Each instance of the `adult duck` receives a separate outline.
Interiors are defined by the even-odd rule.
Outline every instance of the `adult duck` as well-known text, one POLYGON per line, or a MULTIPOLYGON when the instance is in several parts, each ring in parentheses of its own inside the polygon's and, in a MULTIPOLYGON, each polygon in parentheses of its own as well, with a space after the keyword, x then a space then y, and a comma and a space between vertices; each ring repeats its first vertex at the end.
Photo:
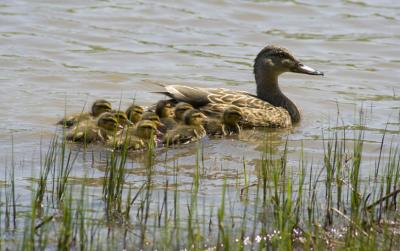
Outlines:
POLYGON ((246 127, 262 127, 285 128, 290 127, 295 123, 299 122, 301 117, 298 109, 294 103, 287 97, 281 91, 278 84, 278 78, 282 73, 289 72, 299 73, 311 75, 323 75, 323 73, 303 64, 298 60, 285 48, 272 45, 268 45, 259 52, 254 62, 254 72, 257 89, 256 95, 243 91, 239 91, 220 88, 207 88, 193 87, 181 85, 164 85, 165 91, 160 93, 164 94, 179 102, 187 102, 200 110, 209 116, 214 116, 221 117, 226 108, 233 105, 241 108, 243 117, 241 124, 246 127))

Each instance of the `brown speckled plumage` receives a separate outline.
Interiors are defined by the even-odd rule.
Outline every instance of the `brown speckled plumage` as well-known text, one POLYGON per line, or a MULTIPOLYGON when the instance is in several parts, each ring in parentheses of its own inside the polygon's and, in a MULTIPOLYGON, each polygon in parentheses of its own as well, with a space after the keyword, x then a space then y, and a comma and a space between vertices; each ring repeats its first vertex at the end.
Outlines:
POLYGON ((258 54, 255 60, 254 67, 254 71, 257 88, 257 95, 242 91, 237 91, 220 88, 200 88, 178 85, 168 85, 164 87, 166 91, 162 93, 174 99, 179 102, 186 102, 191 104, 210 116, 220 116, 228 104, 242 108, 243 116, 242 125, 248 127, 262 127, 285 128, 289 127, 294 123, 300 122, 300 113, 294 103, 282 93, 278 85, 278 76, 285 72, 293 72, 314 75, 323 75, 323 73, 304 65, 294 58, 287 49, 278 46, 270 45, 262 49, 258 54))

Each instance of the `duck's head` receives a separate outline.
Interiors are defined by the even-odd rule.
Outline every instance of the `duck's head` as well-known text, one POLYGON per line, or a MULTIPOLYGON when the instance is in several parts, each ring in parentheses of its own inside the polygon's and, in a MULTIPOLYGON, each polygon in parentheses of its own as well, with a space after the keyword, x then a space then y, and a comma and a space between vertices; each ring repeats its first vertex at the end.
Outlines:
POLYGON ((184 112, 188 110, 193 109, 193 106, 188 103, 184 102, 179 102, 175 107, 174 114, 175 112, 175 119, 178 121, 183 121, 183 116, 184 112))
POLYGON ((133 104, 129 106, 126 111, 126 115, 131 122, 135 124, 141 120, 142 116, 142 115, 144 111, 143 107, 140 106, 135 104, 133 104))
POLYGON ((136 127, 136 135, 140 138, 146 140, 154 139, 157 134, 158 133, 157 126, 153 121, 147 120, 143 120, 139 122, 136 127))
POLYGON ((223 120, 224 124, 231 125, 236 125, 242 119, 243 115, 243 114, 240 108, 236 106, 231 106, 226 109, 225 110, 223 114, 223 120))
POLYGON ((117 131, 117 130, 122 128, 114 114, 109 112, 108 112, 101 114, 97 121, 97 124, 99 128, 104 129, 108 131, 117 131))
POLYGON ((190 125, 197 126, 202 125, 207 117, 201 112, 199 110, 195 109, 192 109, 185 111, 183 115, 184 122, 186 125, 190 125))
POLYGON ((149 112, 145 112, 142 117, 142 120, 149 120, 153 122, 157 127, 158 128, 163 128, 165 124, 161 123, 160 118, 156 113, 152 112, 147 111, 149 112))
POLYGON ((97 117, 103 113, 108 112, 112 110, 112 106, 110 102, 106 100, 102 99, 97 99, 92 105, 91 112, 94 117, 97 117))
POLYGON ((112 111, 112 113, 115 117, 120 125, 124 126, 128 125, 128 126, 133 124, 128 118, 125 112, 119 110, 117 111, 112 111))
POLYGON ((171 101, 167 100, 161 100, 157 102, 155 112, 160 118, 166 118, 173 117, 174 115, 173 104, 171 101))
POLYGON ((314 69, 301 63, 299 60, 295 59, 293 55, 285 48, 273 45, 268 45, 260 51, 255 60, 254 67, 254 73, 256 76, 265 72, 268 74, 277 76, 285 72, 291 72, 307 74, 312 75, 323 75, 323 72, 314 69))

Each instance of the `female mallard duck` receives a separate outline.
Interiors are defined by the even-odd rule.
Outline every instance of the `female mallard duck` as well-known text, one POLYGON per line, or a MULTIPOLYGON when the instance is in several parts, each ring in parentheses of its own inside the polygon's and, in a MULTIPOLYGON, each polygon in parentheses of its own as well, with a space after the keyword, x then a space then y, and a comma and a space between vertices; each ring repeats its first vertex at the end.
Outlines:
POLYGON ((206 121, 205 125, 205 129, 208 135, 223 135, 225 136, 239 133, 241 129, 240 130, 239 122, 242 118, 242 112, 240 108, 236 106, 231 106, 226 109, 225 110, 220 120, 213 119, 206 121))
POLYGON ((187 110, 184 114, 184 124, 180 124, 174 129, 167 132, 162 142, 167 145, 179 144, 183 144, 196 141, 200 139, 206 135, 205 128, 204 130, 203 124, 206 116, 198 110, 194 109, 190 109, 192 110, 187 110))
POLYGON ((82 143, 91 143, 100 141, 105 142, 110 139, 119 132, 122 127, 118 122, 118 121, 114 114, 108 112, 101 114, 96 123, 95 121, 89 120, 78 125, 70 132, 67 134, 66 139, 70 141, 82 143))
POLYGON ((159 116, 160 120, 165 126, 161 131, 164 133, 169 130, 173 129, 177 124, 173 117, 174 117, 173 103, 171 101, 167 100, 161 100, 157 102, 155 110, 155 113, 159 116))
POLYGON ((129 106, 125 112, 129 120, 134 124, 138 123, 141 119, 144 111, 143 107, 140 106, 135 104, 133 104, 129 106))
POLYGON ((106 112, 108 112, 112 110, 112 106, 110 102, 106 100, 102 99, 98 99, 100 100, 97 100, 93 103, 91 108, 91 112, 82 112, 77 114, 73 114, 66 117, 61 120, 56 124, 58 124, 62 125, 67 128, 70 128, 84 121, 94 119, 98 117, 102 114, 106 112))
POLYGON ((168 85, 164 87, 166 91, 162 93, 172 98, 176 101, 181 101, 189 103, 203 111, 208 115, 221 115, 227 106, 234 105, 242 108, 243 117, 242 124, 249 127, 276 127, 283 128, 290 127, 292 124, 300 121, 300 115, 299 111, 292 101, 283 94, 278 85, 278 76, 285 72, 292 72, 313 75, 323 75, 323 73, 303 64, 293 57, 287 49, 277 46, 269 45, 262 49, 256 57, 254 65, 254 71, 257 88, 257 95, 242 91, 231 90, 220 88, 200 88, 178 85, 168 85))
POLYGON ((180 102, 175 106, 174 113, 175 114, 174 118, 177 123, 183 123, 183 116, 184 112, 188 110, 193 109, 193 106, 188 103, 184 102, 180 102))
POLYGON ((158 132, 156 124, 152 121, 148 120, 143 120, 138 122, 136 126, 131 128, 128 128, 121 134, 108 141, 107 144, 117 149, 140 150, 148 148, 152 145, 152 146, 156 146, 157 132, 158 132))

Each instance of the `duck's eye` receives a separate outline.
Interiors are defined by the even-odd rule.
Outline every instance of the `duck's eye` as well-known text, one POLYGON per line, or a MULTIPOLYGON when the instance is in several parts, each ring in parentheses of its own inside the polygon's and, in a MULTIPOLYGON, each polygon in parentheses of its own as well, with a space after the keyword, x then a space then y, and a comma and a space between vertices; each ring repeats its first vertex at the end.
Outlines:
POLYGON ((110 110, 111 109, 107 106, 99 106, 98 109, 106 110, 110 110))
POLYGON ((288 59, 284 59, 283 61, 282 59, 282 65, 288 66, 288 67, 293 65, 293 62, 292 61, 288 59))

